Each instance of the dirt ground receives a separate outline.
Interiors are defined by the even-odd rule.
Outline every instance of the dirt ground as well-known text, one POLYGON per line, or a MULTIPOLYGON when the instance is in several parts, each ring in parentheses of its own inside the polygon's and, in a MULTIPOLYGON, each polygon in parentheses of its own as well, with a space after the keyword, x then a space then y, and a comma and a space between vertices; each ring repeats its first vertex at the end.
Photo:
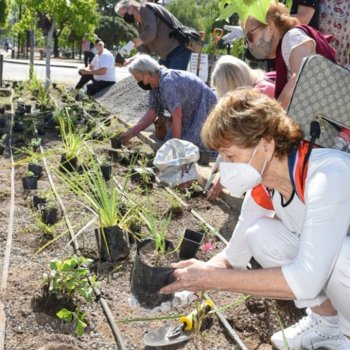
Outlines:
MULTIPOLYGON (((61 300, 48 300, 43 297, 42 276, 49 271, 48 264, 53 259, 64 259, 72 256, 73 252, 67 233, 38 254, 34 253, 48 241, 39 230, 31 204, 33 194, 43 191, 50 191, 50 184, 46 173, 39 181, 38 191, 23 191, 21 178, 26 170, 26 166, 17 166, 15 170, 15 221, 7 289, 1 295, 1 300, 5 307, 6 323, 5 350, 72 349, 92 349, 107 350, 118 349, 110 327, 98 301, 84 305, 83 310, 87 316, 88 326, 83 336, 77 337, 72 326, 54 316, 62 306, 61 300)), ((160 318, 173 315, 186 314, 194 309, 199 295, 175 296, 174 301, 156 310, 146 310, 136 305, 130 293, 130 274, 133 264, 136 248, 135 244, 131 245, 130 256, 124 261, 116 264, 106 263, 99 263, 97 246, 94 232, 96 224, 87 228, 78 238, 78 244, 85 256, 94 259, 93 268, 101 282, 102 296, 107 302, 118 325, 128 349, 151 349, 143 344, 143 335, 164 325, 177 325, 177 317, 166 320, 147 320, 147 318, 160 318), (145 320, 136 322, 136 318, 145 320)), ((249 298, 242 302, 242 295, 225 292, 216 292, 208 291, 217 308, 223 308, 237 301, 237 304, 221 311, 249 349, 271 349, 269 339, 273 332, 280 329, 280 321, 286 326, 295 322, 302 314, 294 306, 292 302, 277 302, 265 299, 249 298)), ((209 223, 218 229, 224 238, 229 239, 238 217, 238 213, 221 201, 211 203, 202 197, 188 198, 183 194, 178 194, 209 223)), ((198 334, 194 333, 189 341, 165 349, 189 349, 226 350, 234 348, 234 343, 214 314, 204 322, 203 328, 198 334)), ((185 228, 189 228, 205 232, 208 242, 212 242, 212 248, 206 251, 201 247, 196 258, 206 261, 223 249, 225 244, 203 230, 203 226, 188 210, 184 210, 173 217, 166 237, 177 245, 185 228)), ((0 257, 4 256, 7 239, 10 202, 11 166, 7 151, 0 159, 0 257)), ((69 219, 76 233, 92 219, 91 213, 77 200, 76 196, 68 192, 60 180, 52 171, 54 181, 66 207, 69 219)), ((172 201, 164 189, 155 184, 151 194, 152 205, 155 211, 162 213, 168 212, 172 201)), ((44 138, 44 149, 52 149, 60 143, 55 132, 47 132, 44 138)), ((128 183, 128 192, 132 198, 141 202, 147 200, 136 185, 128 183)), ((113 174, 119 182, 124 182, 126 167, 115 162, 113 166, 113 174)), ((61 214, 54 237, 68 230, 61 214)), ((106 153, 107 141, 92 146, 96 154, 106 153)), ((131 144, 130 149, 141 148, 144 152, 153 153, 150 149, 136 140, 131 144)), ((51 169, 58 167, 59 155, 54 155, 47 160, 51 169)), ((111 128, 118 128, 119 124, 115 120, 111 128)))

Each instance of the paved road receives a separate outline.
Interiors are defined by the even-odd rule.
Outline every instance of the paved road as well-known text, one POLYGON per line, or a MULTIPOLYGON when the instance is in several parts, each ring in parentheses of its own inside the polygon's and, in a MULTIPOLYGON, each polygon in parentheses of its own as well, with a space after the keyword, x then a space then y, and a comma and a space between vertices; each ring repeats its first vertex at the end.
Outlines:
MULTIPOLYGON (((67 84, 69 86, 74 86, 79 79, 78 68, 51 67, 51 80, 54 82, 59 82, 67 84)), ((28 65, 12 63, 8 62, 4 62, 3 79, 6 80, 19 80, 17 81, 26 80, 29 78, 29 67, 28 65)), ((116 68, 117 82, 129 75, 127 68, 116 68)), ((45 66, 35 66, 35 70, 37 77, 44 81, 46 76, 45 71, 45 66)))

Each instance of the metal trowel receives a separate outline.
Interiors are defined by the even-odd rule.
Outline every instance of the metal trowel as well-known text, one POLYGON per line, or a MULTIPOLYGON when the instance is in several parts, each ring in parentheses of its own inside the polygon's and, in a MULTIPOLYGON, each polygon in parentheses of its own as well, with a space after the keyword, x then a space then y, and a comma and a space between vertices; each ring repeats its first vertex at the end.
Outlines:
POLYGON ((164 326, 158 329, 152 331, 144 336, 144 344, 151 347, 159 347, 171 345, 180 343, 186 341, 190 338, 190 332, 196 326, 197 322, 206 316, 213 308, 214 304, 210 299, 206 299, 201 305, 199 309, 194 311, 188 315, 179 318, 179 325, 175 326, 164 326))

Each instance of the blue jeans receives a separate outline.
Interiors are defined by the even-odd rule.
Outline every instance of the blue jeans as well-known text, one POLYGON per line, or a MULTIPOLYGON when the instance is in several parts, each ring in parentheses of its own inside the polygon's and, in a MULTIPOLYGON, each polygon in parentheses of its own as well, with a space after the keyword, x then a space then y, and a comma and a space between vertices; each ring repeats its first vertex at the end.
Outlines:
POLYGON ((191 57, 191 51, 181 45, 180 45, 172 51, 166 58, 167 59, 160 59, 158 63, 170 69, 185 70, 186 70, 191 57))

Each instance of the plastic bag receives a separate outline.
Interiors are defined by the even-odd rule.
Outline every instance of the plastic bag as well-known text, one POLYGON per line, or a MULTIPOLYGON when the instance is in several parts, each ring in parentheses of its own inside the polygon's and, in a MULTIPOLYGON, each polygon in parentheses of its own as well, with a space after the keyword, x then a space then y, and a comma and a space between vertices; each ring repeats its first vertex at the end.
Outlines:
POLYGON ((199 158, 199 148, 190 142, 178 139, 169 139, 157 152, 154 161, 154 165, 159 169, 159 178, 162 183, 170 187, 174 187, 183 183, 197 179, 197 173, 195 164, 199 158))

